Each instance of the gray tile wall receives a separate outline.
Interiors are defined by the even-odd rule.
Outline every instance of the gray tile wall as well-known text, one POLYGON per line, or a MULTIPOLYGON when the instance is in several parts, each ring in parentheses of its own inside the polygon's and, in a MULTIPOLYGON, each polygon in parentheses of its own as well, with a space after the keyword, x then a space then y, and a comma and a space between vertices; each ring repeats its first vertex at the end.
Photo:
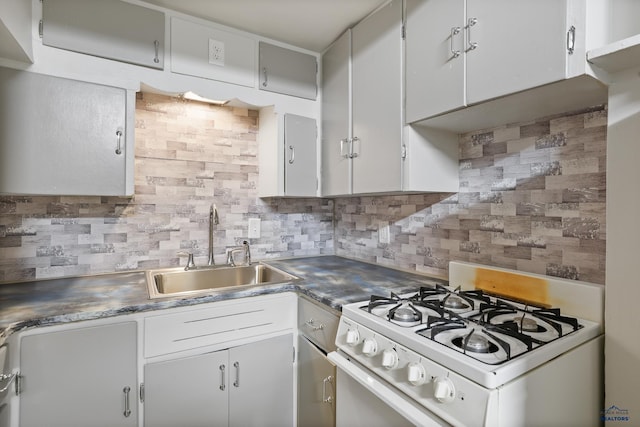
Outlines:
POLYGON ((253 259, 333 253, 333 201, 317 199, 258 199, 256 191, 258 172, 256 132, 258 117, 257 111, 215 106, 146 93, 137 100, 136 125, 135 198, 103 197, 0 197, 0 282, 182 265, 187 261, 176 254, 182 251, 194 252, 197 264, 206 264, 208 248, 208 217, 210 205, 216 203, 221 221, 216 228, 214 241, 216 263, 224 263, 226 249, 240 244, 247 238, 247 221, 249 217, 261 219, 261 238, 250 239, 253 259))
POLYGON ((584 111, 460 135, 460 191, 456 194, 433 194, 325 199, 257 199, 257 112, 183 101, 146 93, 138 102, 136 116, 136 197, 0 197, 0 282, 178 265, 186 262, 176 254, 181 251, 193 251, 199 264, 206 263, 209 204, 217 204, 221 222, 215 233, 216 262, 223 263, 225 248, 240 244, 247 236, 247 218, 262 218, 262 238, 251 240, 253 259, 332 253, 409 270, 446 276, 450 260, 463 260, 604 284, 605 266, 605 202, 606 108, 598 107, 584 111), (391 244, 378 243, 379 223, 390 225, 391 244))
POLYGON ((335 200, 336 222, 335 234, 336 254, 358 258, 366 261, 434 274, 446 275, 450 260, 467 261, 537 273, 604 284, 605 272, 606 127, 607 116, 605 107, 597 107, 584 111, 460 135, 460 191, 456 194, 439 194, 342 198, 335 200), (391 244, 379 244, 378 231, 381 222, 390 226, 391 244))

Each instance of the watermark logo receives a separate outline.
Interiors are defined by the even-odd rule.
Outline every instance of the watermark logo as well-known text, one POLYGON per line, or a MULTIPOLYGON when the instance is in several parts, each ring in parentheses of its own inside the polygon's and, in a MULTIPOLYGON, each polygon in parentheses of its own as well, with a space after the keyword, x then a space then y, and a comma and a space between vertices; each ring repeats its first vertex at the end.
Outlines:
POLYGON ((629 411, 626 409, 622 409, 615 405, 613 405, 608 408, 603 410, 601 413, 601 420, 607 422, 616 422, 621 421, 626 422, 630 421, 629 411))

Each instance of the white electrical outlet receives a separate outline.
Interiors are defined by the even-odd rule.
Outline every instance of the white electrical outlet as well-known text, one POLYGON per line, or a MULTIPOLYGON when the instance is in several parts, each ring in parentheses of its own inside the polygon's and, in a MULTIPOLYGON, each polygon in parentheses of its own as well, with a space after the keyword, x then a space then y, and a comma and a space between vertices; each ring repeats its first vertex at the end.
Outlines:
POLYGON ((386 221, 379 221, 378 226, 378 235, 379 243, 384 244, 390 244, 390 230, 389 223, 386 221))
POLYGON ((209 39, 208 50, 208 62, 213 65, 224 66, 225 64, 225 47, 224 42, 212 39, 209 39))
POLYGON ((248 238, 260 238, 261 225, 260 220, 259 218, 249 218, 248 221, 248 238))

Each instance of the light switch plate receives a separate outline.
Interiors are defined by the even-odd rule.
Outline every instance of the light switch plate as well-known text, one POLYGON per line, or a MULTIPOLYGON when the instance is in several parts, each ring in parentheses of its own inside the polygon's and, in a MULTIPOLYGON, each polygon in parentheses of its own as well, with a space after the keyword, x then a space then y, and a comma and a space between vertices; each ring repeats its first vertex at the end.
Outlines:
POLYGON ((208 50, 208 62, 213 65, 224 66, 225 64, 225 47, 224 42, 212 39, 209 39, 208 50))
POLYGON ((248 221, 248 238, 259 238, 260 236, 261 226, 260 219, 258 218, 249 218, 248 221))

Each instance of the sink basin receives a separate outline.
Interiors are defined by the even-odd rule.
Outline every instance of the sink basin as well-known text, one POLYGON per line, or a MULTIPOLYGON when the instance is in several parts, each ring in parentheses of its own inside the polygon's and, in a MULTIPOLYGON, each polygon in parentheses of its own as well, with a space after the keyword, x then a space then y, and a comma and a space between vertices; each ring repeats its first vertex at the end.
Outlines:
POLYGON ((299 280, 299 278, 276 268, 263 264, 255 264, 248 266, 240 266, 230 267, 226 266, 214 267, 206 267, 186 271, 181 267, 146 271, 147 284, 150 298, 155 298, 202 293, 207 293, 212 291, 231 288, 284 283, 299 280))

